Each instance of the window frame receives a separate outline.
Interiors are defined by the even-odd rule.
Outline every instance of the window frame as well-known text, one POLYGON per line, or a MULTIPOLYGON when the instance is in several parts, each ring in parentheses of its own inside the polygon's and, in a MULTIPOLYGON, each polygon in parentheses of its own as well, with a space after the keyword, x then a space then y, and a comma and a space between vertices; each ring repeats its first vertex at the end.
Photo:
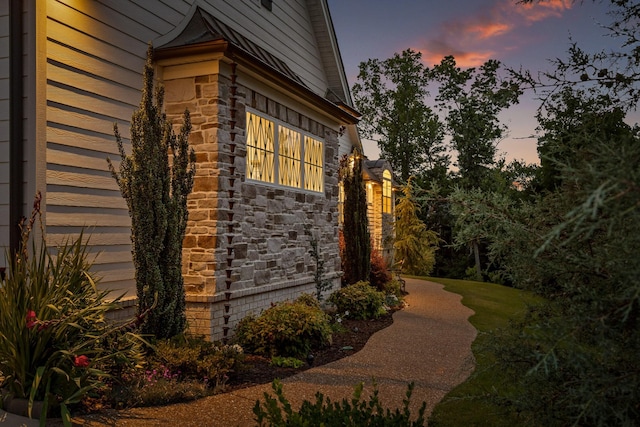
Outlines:
POLYGON ((392 192, 393 192, 392 185, 392 177, 391 172, 387 169, 383 170, 382 195, 382 214, 393 214, 393 206, 392 199, 393 201, 392 192))
MULTIPOLYGON (((291 125, 283 121, 252 108, 246 107, 246 119, 245 140, 248 154, 249 147, 249 113, 263 120, 267 120, 273 124, 273 145, 274 149, 273 154, 273 181, 269 181, 253 178, 249 176, 249 165, 247 164, 245 170, 245 180, 252 183, 259 183, 263 185, 281 189, 285 189, 317 195, 325 194, 326 186, 326 141, 318 136, 291 125), (300 148, 299 146, 300 159, 297 159, 300 170, 300 179, 299 186, 290 185, 281 183, 280 171, 280 130, 281 126, 289 132, 293 132, 299 135, 300 148), (305 169, 307 165, 305 147, 305 142, 307 137, 320 143, 321 147, 321 164, 315 166, 321 168, 321 188, 319 191, 308 189, 305 169)), ((249 159, 249 155, 247 154, 247 163, 249 159)))

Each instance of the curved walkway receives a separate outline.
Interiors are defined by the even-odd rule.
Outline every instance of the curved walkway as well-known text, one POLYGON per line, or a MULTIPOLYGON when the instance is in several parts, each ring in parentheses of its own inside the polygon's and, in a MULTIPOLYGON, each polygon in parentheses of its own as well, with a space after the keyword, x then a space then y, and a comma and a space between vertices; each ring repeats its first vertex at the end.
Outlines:
MULTIPOLYGON (((390 408, 401 407, 408 383, 414 381, 415 387, 411 401, 411 413, 416 414, 423 401, 427 402, 428 413, 454 386, 464 381, 473 370, 474 366, 471 344, 477 333, 467 319, 474 312, 461 304, 459 295, 444 291, 442 284, 407 278, 407 308, 394 313, 394 324, 373 335, 361 351, 332 363, 307 370, 283 381, 285 395, 294 406, 306 399, 314 401, 315 392, 319 391, 335 402, 352 396, 354 386, 360 382, 366 382, 365 390, 371 390, 372 378, 377 382, 381 403, 390 408)), ((262 399, 264 391, 271 393, 270 383, 209 397, 193 402, 154 408, 138 408, 119 412, 118 420, 92 420, 84 425, 95 426, 115 425, 131 427, 176 425, 185 426, 256 426, 252 410, 257 399, 262 399)))

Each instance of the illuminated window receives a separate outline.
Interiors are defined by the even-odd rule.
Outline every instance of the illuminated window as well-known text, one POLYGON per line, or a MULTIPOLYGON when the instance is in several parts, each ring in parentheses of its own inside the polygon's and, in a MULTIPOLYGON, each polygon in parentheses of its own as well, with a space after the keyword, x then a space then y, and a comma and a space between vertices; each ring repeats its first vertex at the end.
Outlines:
POLYGON ((279 184, 287 186, 301 188, 301 134, 283 126, 279 126, 278 139, 279 163, 278 169, 279 175, 279 184))
POLYGON ((274 120, 270 120, 252 112, 247 112, 247 138, 246 175, 248 179, 318 192, 324 192, 324 157, 323 142, 281 124, 274 120), (304 134, 304 144, 301 143, 304 134))
POLYGON ((383 213, 392 213, 392 197, 391 174, 387 169, 383 173, 383 213))
POLYGON ((304 143, 305 184, 305 189, 318 192, 322 192, 323 190, 324 177, 323 170, 323 144, 322 142, 308 136, 305 136, 304 143))
POLYGON ((247 178, 271 183, 275 183, 275 174, 274 161, 275 155, 274 126, 273 122, 257 115, 247 112, 247 178))

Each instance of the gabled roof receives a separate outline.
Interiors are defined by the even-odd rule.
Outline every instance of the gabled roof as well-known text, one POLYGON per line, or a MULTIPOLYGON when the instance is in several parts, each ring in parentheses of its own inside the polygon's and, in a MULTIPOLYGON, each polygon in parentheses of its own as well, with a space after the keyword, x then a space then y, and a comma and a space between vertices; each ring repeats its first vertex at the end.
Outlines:
POLYGON ((181 33, 172 40, 160 46, 155 47, 157 51, 168 51, 177 48, 184 48, 209 42, 221 41, 225 41, 242 50, 260 60, 266 65, 281 73, 299 84, 306 86, 300 77, 293 72, 287 64, 230 27, 199 7, 197 7, 191 18, 181 33))
POLYGON ((322 59, 328 81, 329 90, 340 99, 341 103, 353 108, 353 103, 340 52, 338 43, 328 5, 326 0, 307 0, 311 21, 318 44, 320 55, 322 59))
POLYGON ((346 123, 353 124, 357 123, 359 115, 355 110, 342 102, 336 102, 313 92, 291 69, 286 63, 229 26, 217 19, 198 5, 191 15, 185 18, 186 22, 179 33, 170 40, 156 47, 154 51, 155 60, 176 56, 215 52, 221 52, 255 71, 261 75, 277 81, 299 95, 322 107, 346 123))

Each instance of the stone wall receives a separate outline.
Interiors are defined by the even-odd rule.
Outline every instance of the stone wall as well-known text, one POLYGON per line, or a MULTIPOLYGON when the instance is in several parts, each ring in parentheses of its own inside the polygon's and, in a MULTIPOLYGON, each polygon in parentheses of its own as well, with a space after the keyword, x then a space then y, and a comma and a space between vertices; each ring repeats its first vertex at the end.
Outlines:
POLYGON ((236 323, 247 314, 260 312, 274 302, 294 298, 302 292, 316 292, 313 278, 315 263, 309 253, 312 235, 318 240, 327 275, 338 287, 340 267, 337 226, 338 174, 338 132, 297 111, 293 100, 284 105, 264 96, 259 87, 247 87, 242 74, 233 66, 220 65, 221 73, 183 77, 165 81, 165 108, 168 117, 178 128, 184 108, 189 109, 193 127, 189 142, 196 152, 197 161, 194 188, 189 198, 189 220, 183 248, 183 273, 187 295, 187 314, 192 331, 215 339, 226 338, 232 334, 236 323), (314 193, 245 180, 245 124, 247 106, 325 141, 324 193, 314 193))

